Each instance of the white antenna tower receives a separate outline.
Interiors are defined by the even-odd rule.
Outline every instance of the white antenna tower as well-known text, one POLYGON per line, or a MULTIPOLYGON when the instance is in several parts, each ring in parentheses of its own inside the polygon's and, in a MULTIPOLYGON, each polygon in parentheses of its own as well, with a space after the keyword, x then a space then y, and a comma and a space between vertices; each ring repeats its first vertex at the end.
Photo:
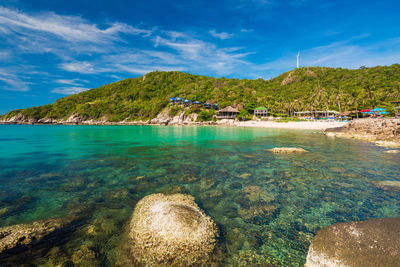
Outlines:
POLYGON ((299 68, 299 60, 300 52, 298 52, 297 57, 297 68, 299 68))

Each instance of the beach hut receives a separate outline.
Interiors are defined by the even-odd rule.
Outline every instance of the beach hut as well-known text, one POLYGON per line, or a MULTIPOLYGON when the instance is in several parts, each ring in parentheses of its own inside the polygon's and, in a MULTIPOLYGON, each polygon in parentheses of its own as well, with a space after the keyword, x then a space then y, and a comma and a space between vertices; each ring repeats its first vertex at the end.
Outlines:
POLYGON ((340 114, 340 118, 347 118, 345 119, 349 118, 353 119, 354 118, 358 118, 360 113, 361 113, 361 112, 357 110, 352 110, 354 111, 346 111, 340 114))
POLYGON ((217 114, 217 118, 220 119, 235 119, 240 112, 236 109, 230 106, 227 107, 218 111, 217 114))
POLYGON ((169 100, 169 101, 171 105, 175 105, 176 103, 176 97, 171 97, 169 100))
POLYGON ((254 111, 254 115, 261 118, 265 118, 268 117, 268 109, 264 107, 257 107, 254 111))
POLYGON ((183 104, 184 102, 184 106, 188 106, 192 105, 192 101, 187 99, 184 99, 183 104))

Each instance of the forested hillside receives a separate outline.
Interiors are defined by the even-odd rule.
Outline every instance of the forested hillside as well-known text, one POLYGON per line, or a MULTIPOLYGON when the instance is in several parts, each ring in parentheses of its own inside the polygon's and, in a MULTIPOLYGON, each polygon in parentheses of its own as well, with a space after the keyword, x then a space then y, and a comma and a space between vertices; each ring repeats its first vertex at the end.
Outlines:
POLYGON ((171 97, 180 97, 201 102, 218 103, 220 108, 231 105, 241 110, 246 106, 265 106, 274 113, 284 113, 289 114, 295 111, 312 110, 335 110, 342 111, 380 106, 391 109, 390 101, 400 100, 400 64, 396 64, 386 67, 361 68, 355 70, 319 67, 299 68, 269 80, 258 79, 254 80, 240 79, 215 78, 178 72, 152 72, 142 77, 123 80, 59 99, 54 104, 12 111, 2 116, 3 119, 20 114, 30 118, 39 119, 43 118, 64 119, 72 115, 78 115, 85 119, 99 119, 111 121, 134 120, 145 120, 153 118, 166 106, 171 97))

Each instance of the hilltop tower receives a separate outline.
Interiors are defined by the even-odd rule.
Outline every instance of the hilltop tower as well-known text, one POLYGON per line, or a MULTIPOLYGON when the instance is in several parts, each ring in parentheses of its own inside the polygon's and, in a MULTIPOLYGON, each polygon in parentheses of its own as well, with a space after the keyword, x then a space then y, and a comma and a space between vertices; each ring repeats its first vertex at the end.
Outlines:
POLYGON ((297 68, 299 68, 299 60, 300 52, 298 52, 297 57, 297 68))

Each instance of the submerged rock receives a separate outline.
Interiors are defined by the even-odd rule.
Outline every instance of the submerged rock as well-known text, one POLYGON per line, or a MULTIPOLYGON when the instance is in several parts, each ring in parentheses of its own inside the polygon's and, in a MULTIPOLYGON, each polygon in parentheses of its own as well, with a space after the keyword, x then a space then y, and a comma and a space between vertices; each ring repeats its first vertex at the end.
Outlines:
POLYGON ((241 218, 256 224, 262 223, 268 221, 275 213, 278 207, 275 203, 274 204, 275 199, 274 195, 261 188, 258 186, 248 186, 243 189, 241 196, 236 199, 236 203, 240 205, 238 212, 241 218))
POLYGON ((51 235, 55 234, 59 231, 70 225, 74 220, 71 216, 70 218, 56 219, 52 219, 34 222, 30 224, 22 224, 9 226, 0 228, 0 258, 6 257, 8 253, 13 250, 22 250, 33 246, 43 241, 43 240, 51 235))
POLYGON ((160 194, 152 194, 139 201, 136 206, 131 220, 129 237, 131 254, 137 264, 149 266, 183 266, 204 265, 209 263, 217 241, 218 231, 214 222, 196 204, 193 197, 181 194, 168 195, 160 194))
POLYGON ((304 153, 308 151, 302 148, 298 148, 284 147, 275 147, 277 148, 267 149, 270 151, 274 153, 281 153, 279 154, 286 153, 304 153))
POLYGON ((97 253, 96 254, 95 249, 88 244, 83 244, 79 249, 74 252, 71 258, 75 266, 88 266, 86 267, 95 266, 100 266, 101 262, 99 261, 97 253))
POLYGON ((391 190, 400 191, 400 181, 376 181, 374 182, 373 182, 376 186, 386 190, 391 190))
POLYGON ((342 266, 357 267, 361 266, 366 267, 382 266, 389 267, 399 266, 400 260, 400 218, 384 218, 357 222, 339 223, 324 228, 318 231, 310 246, 307 257, 306 267, 321 266, 342 266))

